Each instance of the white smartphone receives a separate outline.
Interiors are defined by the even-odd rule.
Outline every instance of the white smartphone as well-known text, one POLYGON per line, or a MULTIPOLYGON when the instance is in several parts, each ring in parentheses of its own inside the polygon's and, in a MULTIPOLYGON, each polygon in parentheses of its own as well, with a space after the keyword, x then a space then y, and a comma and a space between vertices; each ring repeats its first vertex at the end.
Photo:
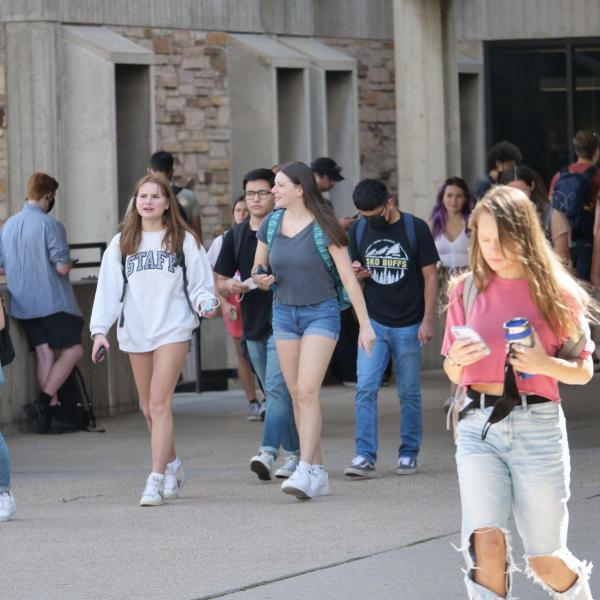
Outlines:
POLYGON ((451 330, 456 339, 461 340, 470 340, 474 342, 479 342, 485 346, 489 350, 479 333, 470 327, 465 325, 458 325, 456 326, 452 326, 451 330))

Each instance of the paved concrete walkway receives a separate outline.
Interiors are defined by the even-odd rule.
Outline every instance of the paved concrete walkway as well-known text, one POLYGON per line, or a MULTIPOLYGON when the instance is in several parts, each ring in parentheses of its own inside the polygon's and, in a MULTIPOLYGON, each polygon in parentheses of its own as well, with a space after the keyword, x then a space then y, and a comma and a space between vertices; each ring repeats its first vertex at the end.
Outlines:
MULTIPOLYGON (((418 475, 399 477, 394 474, 398 434, 398 405, 393 388, 382 390, 380 401, 380 459, 376 480, 347 482, 341 472, 353 456, 353 389, 328 387, 323 392, 325 462, 332 478, 332 496, 302 503, 280 492, 278 483, 259 483, 247 466, 259 443, 261 424, 245 422, 245 405, 239 392, 178 396, 175 409, 178 450, 189 478, 180 499, 160 508, 142 508, 137 505, 149 468, 149 440, 140 414, 103 420, 108 434, 81 433, 56 437, 24 435, 9 437, 18 512, 14 521, 0 525, 0 599, 159 599, 304 600, 465 599, 460 570, 463 562, 450 543, 458 543, 460 511, 451 436, 446 432, 440 405, 448 387, 441 372, 424 374, 425 434, 418 475)), ((598 376, 585 388, 567 388, 565 406, 569 421, 573 469, 570 546, 574 554, 600 564, 600 380, 598 376)), ((540 600, 547 595, 518 574, 515 591, 521 599, 540 600)), ((600 573, 593 573, 592 588, 600 599, 600 573)), ((522 555, 520 544, 515 540, 515 558, 522 555)))

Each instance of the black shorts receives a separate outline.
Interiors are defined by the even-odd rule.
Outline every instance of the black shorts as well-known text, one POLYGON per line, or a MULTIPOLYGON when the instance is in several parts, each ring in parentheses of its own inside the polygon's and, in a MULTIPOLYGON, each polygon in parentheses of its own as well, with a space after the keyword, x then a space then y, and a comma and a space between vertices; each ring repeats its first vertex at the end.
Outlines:
POLYGON ((19 320, 25 332, 30 349, 35 351, 35 347, 44 344, 48 344, 51 349, 62 349, 81 344, 81 333, 83 328, 84 322, 83 318, 69 313, 61 312, 42 317, 31 319, 23 319, 19 320))

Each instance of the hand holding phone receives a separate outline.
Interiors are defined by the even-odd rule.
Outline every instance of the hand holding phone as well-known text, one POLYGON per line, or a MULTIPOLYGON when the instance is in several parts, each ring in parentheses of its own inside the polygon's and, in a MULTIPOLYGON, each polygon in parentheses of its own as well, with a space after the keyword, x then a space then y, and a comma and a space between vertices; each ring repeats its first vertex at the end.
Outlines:
POLYGON ((483 340, 478 332, 466 325, 456 325, 451 327, 451 330, 456 339, 461 340, 470 340, 474 342, 479 342, 483 344, 483 340))
POLYGON ((101 346, 98 350, 95 355, 95 363, 101 362, 106 356, 107 352, 105 346, 101 346))
POLYGON ((451 331, 455 338, 455 342, 449 348, 446 356, 454 366, 458 366, 465 367, 475 363, 489 355, 491 351, 485 343, 478 332, 468 326, 452 326, 451 331))

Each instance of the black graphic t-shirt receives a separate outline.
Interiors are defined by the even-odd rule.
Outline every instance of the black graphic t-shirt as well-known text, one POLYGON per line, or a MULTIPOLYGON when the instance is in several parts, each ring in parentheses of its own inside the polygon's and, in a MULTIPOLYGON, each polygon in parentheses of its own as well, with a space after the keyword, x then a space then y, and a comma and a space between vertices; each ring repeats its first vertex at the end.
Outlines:
MULTIPOLYGON (((250 277, 256 251, 257 243, 256 231, 252 230, 247 221, 235 227, 243 228, 243 235, 238 257, 235 256, 234 229, 230 229, 224 236, 223 244, 214 268, 215 272, 225 277, 233 277, 238 270, 243 281, 250 277)), ((267 338, 272 334, 271 323, 271 316, 273 295, 271 291, 266 292, 259 289, 255 289, 244 294, 241 307, 244 336, 247 340, 259 341, 267 338)))
POLYGON ((426 222, 414 216, 416 247, 411 249, 403 218, 384 229, 375 229, 367 224, 357 249, 356 230, 358 223, 354 223, 349 233, 351 260, 357 260, 371 271, 371 277, 365 279, 364 292, 369 316, 383 325, 391 327, 406 327, 420 322, 424 315, 424 287, 421 269, 438 261, 439 257, 432 235, 426 222))

